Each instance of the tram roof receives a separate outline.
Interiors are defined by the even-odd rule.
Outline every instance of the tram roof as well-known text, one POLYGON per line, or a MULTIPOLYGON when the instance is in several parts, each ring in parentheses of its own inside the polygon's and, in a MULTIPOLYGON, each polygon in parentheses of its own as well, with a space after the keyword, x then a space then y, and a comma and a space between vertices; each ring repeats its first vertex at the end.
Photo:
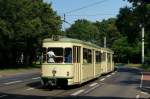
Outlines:
POLYGON ((66 42, 75 43, 82 44, 90 46, 97 48, 100 48, 105 50, 112 51, 112 50, 108 48, 104 48, 97 45, 93 43, 84 41, 78 39, 68 38, 64 37, 66 38, 59 38, 59 40, 55 40, 51 38, 47 38, 43 40, 43 43, 50 42, 66 42))

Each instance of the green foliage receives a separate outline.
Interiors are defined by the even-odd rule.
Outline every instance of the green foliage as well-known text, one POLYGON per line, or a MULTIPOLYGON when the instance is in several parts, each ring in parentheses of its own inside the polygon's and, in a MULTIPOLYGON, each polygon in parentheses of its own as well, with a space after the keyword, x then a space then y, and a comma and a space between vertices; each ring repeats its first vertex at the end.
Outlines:
POLYGON ((61 26, 61 22, 60 18, 55 11, 51 8, 51 4, 47 4, 45 3, 41 0, 0 0, 0 7, 1 5, 0 12, 0 49, 0 64, 8 65, 11 64, 16 64, 16 60, 17 61, 23 52, 24 56, 24 64, 31 64, 41 47, 42 39, 44 38, 51 37, 51 35, 60 33, 61 26))
POLYGON ((140 35, 139 31, 140 31, 139 25, 141 24, 139 24, 137 16, 134 15, 134 13, 131 8, 125 7, 126 8, 121 8, 118 17, 116 24, 119 30, 122 35, 127 37, 128 41, 128 42, 133 43, 134 43, 138 40, 139 40, 140 35))
POLYGON ((128 43, 128 41, 127 37, 122 37, 118 39, 113 42, 112 48, 115 52, 115 53, 114 57, 116 62, 131 63, 129 62, 136 63, 141 60, 140 59, 139 56, 138 58, 140 51, 140 44, 137 45, 135 44, 136 45, 128 43))
MULTIPOLYGON (((145 30, 145 56, 147 57, 150 47, 149 48, 150 42, 150 28, 149 30, 150 22, 149 24, 150 18, 150 4, 149 4, 143 0, 126 0, 129 1, 131 4, 132 2, 132 7, 125 7, 120 9, 120 12, 117 17, 117 21, 116 24, 120 32, 123 36, 127 38, 127 43, 128 41, 130 48, 131 46, 130 55, 130 56, 139 57, 141 57, 141 40, 142 42, 141 35, 141 27, 139 26, 144 26, 145 30)), ((138 59, 132 58, 132 60, 137 60, 135 61, 139 63, 142 61, 140 61, 141 59, 140 58, 138 59)))
POLYGON ((75 21, 75 22, 71 27, 66 30, 66 34, 68 37, 75 38, 87 41, 94 42, 95 43, 96 42, 97 44, 96 39, 97 41, 97 36, 99 32, 97 27, 95 25, 94 26, 92 22, 88 21, 83 19, 84 20, 79 20, 75 21))
POLYGON ((75 38, 88 41, 95 43, 101 46, 103 46, 104 38, 105 37, 107 37, 107 47, 111 47, 113 41, 117 39, 120 35, 120 33, 119 33, 117 28, 115 24, 116 20, 117 19, 112 18, 111 19, 105 20, 101 21, 103 22, 96 21, 95 23, 88 21, 84 19, 75 21, 75 22, 71 27, 66 30, 66 33, 68 37, 75 38))
POLYGON ((104 41, 105 40, 103 40, 105 36, 107 39, 107 47, 111 48, 112 45, 114 41, 120 37, 121 36, 119 31, 118 30, 116 26, 116 19, 115 18, 111 18, 107 20, 103 20, 102 22, 96 21, 94 24, 98 27, 99 33, 98 35, 99 39, 98 38, 99 42, 101 42, 102 45, 104 41))
POLYGON ((148 72, 150 72, 150 64, 144 64, 140 67, 143 69, 148 72))

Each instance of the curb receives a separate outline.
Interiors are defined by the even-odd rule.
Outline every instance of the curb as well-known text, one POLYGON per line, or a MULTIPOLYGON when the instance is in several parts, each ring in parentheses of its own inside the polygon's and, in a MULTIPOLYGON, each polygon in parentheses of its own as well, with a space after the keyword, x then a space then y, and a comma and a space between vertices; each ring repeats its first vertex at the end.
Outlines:
MULTIPOLYGON (((141 72, 142 77, 141 75, 141 81, 140 88, 142 91, 147 93, 150 94, 150 80, 144 80, 145 73, 146 75, 147 73, 143 72, 141 72), (145 83, 145 84, 144 85, 144 83, 145 83), (148 83, 148 84, 147 85, 147 83, 148 83)), ((150 73, 149 71, 148 74, 150 74, 150 73)), ((149 77, 150 77, 150 76, 149 76, 149 77)))
POLYGON ((141 89, 142 91, 147 93, 150 94, 150 87, 142 87, 141 89))

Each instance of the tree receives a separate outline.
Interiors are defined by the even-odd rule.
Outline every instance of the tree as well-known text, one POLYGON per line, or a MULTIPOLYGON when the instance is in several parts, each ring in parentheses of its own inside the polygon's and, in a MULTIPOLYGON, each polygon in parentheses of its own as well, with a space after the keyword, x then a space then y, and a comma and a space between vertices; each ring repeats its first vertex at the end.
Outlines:
MULTIPOLYGON (((126 0, 129 1, 131 4, 132 2, 132 7, 127 7, 121 8, 119 13, 117 17, 117 21, 116 24, 120 32, 123 36, 127 37, 127 41, 128 41, 131 48, 130 53, 132 56, 141 57, 141 53, 140 51, 141 47, 140 43, 141 45, 141 29, 140 25, 144 26, 145 28, 145 53, 146 57, 148 54, 147 54, 150 48, 149 45, 150 45, 149 41, 150 43, 149 37, 150 39, 150 28, 149 30, 150 22, 149 24, 150 18, 150 4, 149 4, 143 0, 126 0)), ((141 59, 139 57, 138 59, 132 58, 132 61, 137 60, 135 61, 139 63, 141 59)))
POLYGON ((61 22, 60 18, 55 11, 51 8, 51 4, 47 4, 42 1, 44 0, 0 0, 0 7, 1 5, 0 12, 0 45, 1 49, 0 52, 0 64, 7 65, 15 65, 19 58, 22 53, 23 53, 24 57, 24 62, 26 65, 31 64, 34 60, 37 54, 37 51, 39 51, 41 47, 42 39, 44 38, 51 37, 51 35, 60 33, 61 26, 61 22))
MULTIPOLYGON (((97 27, 99 31, 99 36, 98 34, 99 39, 97 40, 100 40, 101 44, 103 44, 104 40, 104 37, 108 38, 107 39, 107 47, 111 48, 113 42, 121 36, 119 31, 118 30, 116 26, 116 19, 114 18, 109 18, 111 19, 100 21, 102 22, 97 21, 94 23, 97 27)), ((104 45, 100 45, 102 46, 104 45)))
POLYGON ((139 23, 137 15, 136 17, 135 14, 131 8, 127 7, 124 8, 121 8, 120 11, 119 16, 118 14, 117 18, 118 16, 116 24, 119 30, 122 35, 127 37, 129 43, 135 43, 138 39, 139 41, 140 35, 139 31, 140 31, 139 27, 139 23))
POLYGON ((127 37, 122 37, 120 38, 119 38, 113 42, 112 48, 115 52, 114 57, 116 62, 123 63, 128 63, 133 62, 131 63, 136 63, 141 59, 137 56, 139 56, 140 49, 140 45, 139 43, 137 47, 137 45, 130 44, 128 41, 127 37))
POLYGON ((97 36, 99 32, 96 26, 91 22, 84 19, 79 20, 75 21, 75 22, 71 27, 66 30, 66 34, 68 37, 75 38, 82 40, 89 41, 89 42, 98 43, 96 40, 97 40, 97 36))

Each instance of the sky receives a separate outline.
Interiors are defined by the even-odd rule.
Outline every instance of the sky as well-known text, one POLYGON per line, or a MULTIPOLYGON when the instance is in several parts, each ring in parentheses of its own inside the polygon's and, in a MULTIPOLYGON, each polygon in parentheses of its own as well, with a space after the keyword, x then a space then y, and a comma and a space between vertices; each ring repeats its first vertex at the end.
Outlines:
MULTIPOLYGON (((113 17, 117 17, 115 16, 119 13, 119 9, 122 7, 126 6, 130 6, 132 5, 128 3, 127 0, 96 0, 44 0, 44 2, 51 3, 52 3, 52 8, 56 11, 58 15, 60 15, 63 20, 64 13, 66 15, 65 19, 68 23, 72 24, 78 19, 86 19, 93 22, 98 21, 102 21, 103 19, 107 19, 113 17)), ((63 23, 64 27, 69 27, 70 25, 66 23, 63 23)))

